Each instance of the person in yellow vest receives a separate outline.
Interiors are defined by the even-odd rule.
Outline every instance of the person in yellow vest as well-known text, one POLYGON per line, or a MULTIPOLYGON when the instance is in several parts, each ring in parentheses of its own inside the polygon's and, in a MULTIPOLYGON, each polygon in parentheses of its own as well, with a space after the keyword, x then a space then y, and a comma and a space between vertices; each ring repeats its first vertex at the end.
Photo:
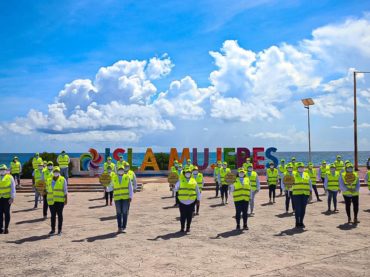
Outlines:
POLYGON ((133 186, 134 194, 137 190, 137 180, 136 175, 133 170, 130 169, 130 164, 127 162, 124 163, 124 168, 125 174, 128 174, 130 178, 132 186, 133 186))
POLYGON ((251 188, 250 193, 249 207, 250 209, 250 215, 254 215, 254 202, 255 196, 260 190, 260 184, 259 177, 256 171, 253 170, 253 167, 251 163, 249 163, 247 169, 246 173, 245 178, 249 178, 251 188))
POLYGON ((220 192, 220 196, 221 194, 221 184, 219 182, 219 176, 220 170, 222 167, 222 161, 218 160, 216 165, 214 169, 213 175, 215 182, 216 187, 215 190, 215 198, 218 198, 220 192))
POLYGON ((221 193, 222 205, 228 204, 228 185, 225 179, 226 174, 232 171, 227 166, 227 162, 223 162, 222 167, 220 168, 218 180, 221 185, 221 193))
POLYGON ((292 189, 293 200, 295 209, 296 228, 305 228, 304 220, 308 199, 312 190, 311 180, 309 175, 305 172, 304 163, 298 161, 297 166, 297 171, 294 176, 295 180, 292 189))
POLYGON ((325 190, 328 192, 328 208, 327 212, 331 212, 331 204, 333 198, 334 211, 336 212, 338 211, 337 206, 337 195, 339 190, 339 186, 340 174, 336 171, 336 167, 334 163, 330 165, 330 169, 328 174, 327 172, 324 183, 325 190))
POLYGON ((112 161, 112 158, 110 157, 108 157, 106 162, 104 164, 104 172, 108 172, 107 171, 108 166, 112 167, 114 172, 115 170, 115 165, 112 161))
MULTIPOLYGON (((46 184, 47 184, 49 180, 53 178, 53 167, 54 169, 53 163, 52 161, 48 161, 47 164, 46 168, 44 168, 41 176, 41 180, 44 180, 46 184)), ((46 187, 45 186, 45 190, 41 195, 43 199, 43 218, 46 219, 47 217, 48 206, 47 195, 46 187)))
POLYGON ((232 194, 236 212, 235 218, 236 220, 236 229, 239 230, 241 229, 240 224, 241 216, 243 219, 243 230, 249 230, 247 223, 248 215, 248 209, 250 197, 251 190, 250 179, 245 176, 245 172, 244 168, 238 168, 238 175, 234 183, 230 187, 230 191, 232 194))
POLYGON ((9 226, 11 217, 10 210, 11 206, 15 199, 16 191, 14 179, 11 175, 7 173, 7 166, 3 163, 0 167, 0 234, 9 234, 9 226))
MULTIPOLYGON (((320 176, 322 183, 324 184, 325 179, 327 174, 329 173, 330 169, 325 160, 323 160, 319 169, 318 176, 320 176)), ((326 193, 326 189, 324 185, 325 194, 326 193)))
POLYGON ((196 180, 192 175, 192 171, 189 166, 185 166, 183 173, 184 178, 179 178, 179 181, 175 184, 175 189, 178 193, 179 205, 180 217, 180 221, 181 227, 180 232, 185 232, 185 224, 186 226, 186 232, 190 232, 191 225, 194 208, 197 202, 201 201, 201 194, 196 180))
POLYGON ((297 158, 293 157, 292 156, 291 161, 293 167, 293 171, 295 171, 296 173, 297 169, 296 159, 297 158))
MULTIPOLYGON (((171 173, 175 173, 178 177, 179 176, 178 169, 178 162, 179 161, 175 160, 173 165, 171 167, 170 171, 171 173)), ((175 197, 176 194, 174 190, 174 184, 170 186, 171 188, 172 193, 172 197, 175 197)))
MULTIPOLYGON (((33 171, 37 169, 38 169, 39 165, 43 165, 43 161, 41 157, 40 158, 39 153, 36 153, 32 160, 32 165, 33 171)), ((32 183, 34 186, 35 182, 34 178, 32 178, 32 179, 32 183)))
MULTIPOLYGON (((34 184, 37 184, 38 181, 43 180, 44 180, 44 168, 43 163, 42 163, 38 165, 38 168, 34 170, 32 174, 34 182, 34 184)), ((38 206, 38 202, 42 203, 41 202, 41 196, 39 192, 37 190, 35 186, 33 188, 35 193, 34 202, 34 208, 35 210, 38 206)))
POLYGON ((70 159, 69 157, 64 150, 63 150, 59 156, 57 158, 57 162, 61 171, 61 174, 66 180, 68 184, 69 172, 69 167, 70 159))
MULTIPOLYGON (((200 193, 202 193, 202 190, 204 186, 204 181, 203 174, 199 172, 199 170, 197 166, 194 166, 192 173, 197 183, 200 193)), ((197 201, 196 204, 196 211, 195 215, 199 215, 200 203, 200 201, 197 201)))
POLYGON ((310 177, 312 187, 318 202, 320 202, 322 201, 319 196, 317 188, 317 171, 314 167, 313 163, 311 162, 308 163, 308 167, 305 171, 310 177))
POLYGON ((281 182, 282 187, 285 192, 285 203, 286 213, 290 213, 289 212, 290 201, 292 204, 292 209, 294 213, 294 209, 295 210, 293 198, 292 189, 293 186, 284 183, 284 177, 287 176, 292 176, 294 177, 296 173, 297 172, 293 171, 293 167, 292 163, 288 163, 286 166, 286 171, 282 177, 282 184, 281 182))
POLYGON ((19 188, 21 187, 20 182, 20 176, 22 172, 22 166, 17 156, 15 156, 10 164, 10 173, 13 177, 16 182, 16 187, 19 188))
POLYGON ((367 169, 367 172, 365 176, 365 182, 367 185, 370 192, 370 169, 367 169))
POLYGON ((247 157, 246 160, 245 164, 244 162, 242 166, 245 171, 247 171, 248 168, 251 164, 253 168, 253 164, 251 162, 251 158, 249 157, 247 157))
POLYGON ((189 170, 193 170, 194 166, 191 161, 191 159, 187 159, 186 167, 187 166, 191 169, 189 170))
MULTIPOLYGON (((184 179, 185 179, 183 172, 183 168, 181 163, 178 163, 177 167, 178 177, 179 175, 179 180, 184 179)), ((175 189, 172 190, 175 192, 175 202, 174 207, 178 207, 180 202, 178 198, 178 191, 175 191, 175 189)))
POLYGON ((359 201, 359 197, 360 183, 358 173, 354 172, 353 164, 349 163, 346 167, 344 173, 340 175, 339 183, 340 185, 340 190, 342 191, 345 202, 346 211, 348 219, 348 223, 351 223, 351 205, 353 202, 354 215, 354 219, 353 223, 356 224, 360 223, 359 219, 358 221, 359 201), (352 183, 348 183, 346 180, 346 175, 350 173, 352 173, 355 175, 355 179, 352 183))
POLYGON ((68 185, 66 179, 61 175, 60 171, 61 171, 59 167, 55 166, 53 169, 53 177, 48 179, 46 187, 47 199, 51 215, 51 230, 49 233, 50 237, 55 234, 56 220, 57 215, 58 217, 58 233, 59 237, 62 233, 63 221, 63 212, 64 208, 68 201, 68 185))
POLYGON ((336 169, 340 174, 341 172, 344 168, 345 166, 343 161, 341 155, 337 155, 336 157, 336 161, 335 159, 334 163, 336 167, 336 169))
POLYGON ((282 183, 282 179, 284 176, 286 172, 286 170, 285 159, 281 159, 280 162, 279 166, 278 167, 278 172, 279 178, 278 182, 280 186, 280 194, 281 196, 283 192, 282 183))
POLYGON ((116 209, 116 213, 118 228, 118 233, 124 233, 127 226, 130 204, 133 198, 133 187, 129 175, 125 173, 124 167, 120 166, 117 170, 117 174, 113 175, 113 196, 115 204, 116 209))
POLYGON ((272 162, 269 163, 269 168, 266 170, 267 182, 269 189, 269 203, 275 203, 276 192, 276 188, 278 181, 278 171, 275 167, 275 164, 272 162))
POLYGON ((116 174, 111 166, 108 166, 107 168, 107 172, 111 177, 111 182, 108 186, 104 187, 105 194, 106 206, 108 206, 108 197, 110 201, 110 206, 112 206, 113 198, 113 188, 114 184, 113 183, 113 179, 114 179, 116 174))
MULTIPOLYGON (((125 161, 126 162, 123 158, 123 156, 121 153, 119 156, 119 159, 116 164, 116 168, 118 169, 118 167, 123 166, 124 166, 125 161)), ((114 168, 113 171, 115 171, 114 168)))

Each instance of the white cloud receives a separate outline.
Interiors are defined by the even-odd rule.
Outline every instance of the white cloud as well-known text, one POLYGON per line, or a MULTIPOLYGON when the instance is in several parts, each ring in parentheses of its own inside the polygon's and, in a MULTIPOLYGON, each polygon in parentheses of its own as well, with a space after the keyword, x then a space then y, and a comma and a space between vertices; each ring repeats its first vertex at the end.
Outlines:
POLYGON ((89 141, 100 142, 106 142, 108 143, 113 142, 128 143, 137 142, 140 137, 135 132, 127 131, 87 131, 89 132, 77 133, 71 133, 67 135, 63 134, 54 134, 43 137, 44 140, 73 142, 77 143, 89 141))
MULTIPOLYGON (((353 129, 354 127, 354 125, 341 126, 337 125, 334 125, 330 127, 333 129, 353 129)), ((360 123, 362 124, 358 124, 357 128, 363 129, 370 128, 370 123, 360 123)))
POLYGON ((147 75, 149 79, 154 80, 168 75, 173 67, 174 66, 170 59, 171 58, 168 58, 166 54, 162 56, 162 59, 156 58, 158 57, 151 58, 146 69, 146 75, 147 75))
POLYGON ((254 134, 250 136, 253 137, 266 140, 272 140, 285 141, 292 144, 303 141, 307 140, 307 135, 305 132, 301 131, 297 131, 294 129, 290 129, 283 133, 279 132, 261 132, 254 134))

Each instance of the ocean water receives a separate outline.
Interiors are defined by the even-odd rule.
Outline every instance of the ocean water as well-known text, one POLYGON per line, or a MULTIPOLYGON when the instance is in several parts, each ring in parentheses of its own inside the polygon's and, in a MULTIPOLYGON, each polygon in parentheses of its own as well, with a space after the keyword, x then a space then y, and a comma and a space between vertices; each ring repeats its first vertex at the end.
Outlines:
MULTIPOLYGON (((332 163, 335 159, 337 154, 342 155, 342 160, 350 160, 352 163, 354 158, 353 152, 349 151, 342 152, 312 152, 312 160, 315 165, 320 164, 322 160, 326 160, 327 163, 332 163)), ((18 156, 18 157, 22 164, 29 160, 35 153, 0 153, 0 164, 4 164, 9 165, 14 156, 18 156)), ((308 162, 308 152, 277 152, 272 154, 274 156, 279 159, 284 159, 288 161, 294 156, 297 161, 308 162)), ((366 165, 367 159, 370 158, 370 151, 359 151, 359 165, 366 165)), ((133 164, 136 166, 140 166, 143 160, 145 153, 137 153, 133 152, 133 164)), ((211 164, 216 162, 216 152, 209 152, 209 163, 211 164)), ((204 156, 202 152, 198 152, 198 164, 203 164, 204 156)), ((72 158, 78 158, 83 153, 67 153, 72 158)), ((265 162, 260 162, 261 164, 269 162, 268 158, 265 162)), ((123 159, 127 159, 127 154, 125 154, 123 159)), ((104 153, 100 154, 104 157, 104 153)), ((258 154, 262 156, 262 153, 258 154)), ((191 155, 192 158, 192 152, 191 155)))

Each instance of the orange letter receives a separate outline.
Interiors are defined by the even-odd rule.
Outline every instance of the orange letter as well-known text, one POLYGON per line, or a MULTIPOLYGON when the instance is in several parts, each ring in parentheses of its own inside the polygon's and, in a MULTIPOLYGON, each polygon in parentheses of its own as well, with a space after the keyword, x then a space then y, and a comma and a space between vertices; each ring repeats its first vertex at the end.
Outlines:
POLYGON ((140 168, 141 171, 143 171, 147 168, 145 167, 154 167, 152 168, 156 171, 159 171, 159 168, 157 163, 153 152, 151 148, 147 148, 147 150, 144 159, 140 168))
POLYGON ((183 148, 182 155, 181 154, 181 159, 179 159, 177 149, 175 148, 171 148, 170 153, 169 162, 169 166, 168 170, 170 170, 174 163, 174 160, 178 160, 179 163, 183 163, 183 161, 187 162, 187 159, 190 159, 190 153, 189 148, 183 148))

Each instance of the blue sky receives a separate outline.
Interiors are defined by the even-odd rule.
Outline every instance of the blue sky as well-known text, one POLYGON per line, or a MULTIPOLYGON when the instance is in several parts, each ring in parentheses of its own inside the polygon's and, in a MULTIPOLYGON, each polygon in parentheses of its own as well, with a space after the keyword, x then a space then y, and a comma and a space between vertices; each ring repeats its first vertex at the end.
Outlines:
MULTIPOLYGON (((368 70, 369 52, 342 42, 348 31, 348 40, 357 39, 350 29, 355 29, 366 37, 369 33, 362 29, 369 22, 370 1, 279 1, 275 0, 245 1, 191 1, 105 1, 78 1, 4 1, 0 3, 1 42, 0 47, 0 94, 3 106, 0 112, 0 131, 5 140, 0 147, 1 152, 25 152, 39 150, 40 143, 48 150, 57 150, 59 146, 74 151, 85 151, 88 147, 121 146, 165 148, 172 146, 251 146, 275 146, 284 150, 303 150, 307 149, 305 113, 298 104, 301 97, 327 97, 312 115, 314 150, 352 150, 351 107, 346 93, 350 90, 350 78, 345 79, 350 68, 368 70), (76 99, 70 100, 68 88, 63 98, 56 99, 67 83, 90 79, 93 85, 90 91, 91 97, 98 105, 107 105, 116 100, 126 109, 134 113, 144 109, 140 122, 129 127, 127 122, 135 122, 137 116, 124 114, 121 123, 91 125, 74 121, 66 127, 52 116, 48 105, 58 102, 69 107, 63 112, 67 118, 75 114, 76 99), (106 97, 112 87, 107 79, 99 85, 95 77, 101 67, 108 67, 119 61, 147 61, 147 67, 151 58, 161 61, 170 59, 171 65, 163 65, 158 76, 151 78, 144 76, 134 81, 142 98, 138 100, 127 100, 133 92, 128 89, 116 91, 116 98, 106 97), (280 101, 270 94, 285 81, 282 77, 271 83, 270 91, 260 97, 263 90, 257 76, 269 76, 262 67, 256 66, 261 60, 275 65, 281 62, 280 53, 288 60, 282 76, 294 66, 296 70, 286 82, 293 82, 276 94, 288 101, 280 101), (257 57, 250 65, 234 62, 233 57, 243 50, 255 53, 257 57), (255 109, 250 116, 229 115, 236 111, 250 113, 255 109), (286 45, 291 46, 304 56, 297 57, 286 45), (313 31, 327 26, 317 37, 313 36, 313 31), (44 116, 27 115, 32 108, 44 116), (179 87, 170 91, 171 84, 182 81, 179 87), (142 124, 153 117, 158 124, 142 124), (266 102, 266 106, 253 105, 254 101, 266 102), (244 76, 244 68, 252 70, 251 75, 244 76), (44 122, 33 128, 35 118, 44 122), (337 48, 325 44, 329 39, 332 44, 340 44, 337 48), (338 103, 331 103, 337 97, 334 93, 340 93, 338 103), (217 59, 210 50, 225 57, 217 59), (183 105, 183 98, 190 99, 188 105, 183 105), (186 87, 195 85, 190 92, 186 92, 186 87), (228 135, 219 136, 223 128, 228 135), (302 76, 296 75, 308 69, 302 76), (227 71, 234 65, 236 70, 227 71), (241 101, 235 104, 235 98, 241 101), (330 107, 324 105, 330 101, 330 107)), ((370 82, 365 76, 359 83, 363 106, 359 107, 360 149, 367 151, 370 147, 368 110, 370 104, 368 90, 370 82)), ((79 82, 76 93, 86 93, 79 82)), ((255 59, 244 53, 239 60, 255 59)), ((83 109, 87 110, 92 101, 88 101, 83 109)), ((149 72, 144 66, 145 75, 149 72)))

